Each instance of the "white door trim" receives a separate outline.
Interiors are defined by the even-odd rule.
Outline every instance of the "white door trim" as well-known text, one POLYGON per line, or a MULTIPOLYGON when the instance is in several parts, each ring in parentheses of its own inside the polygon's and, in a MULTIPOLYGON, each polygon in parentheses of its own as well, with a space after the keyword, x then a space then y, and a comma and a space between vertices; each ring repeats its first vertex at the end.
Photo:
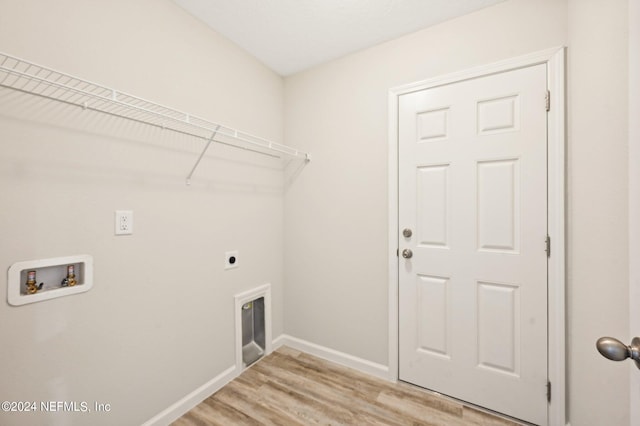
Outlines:
POLYGON ((388 248, 389 282, 388 292, 389 302, 389 379, 394 381, 398 380, 399 363, 398 358, 398 326, 399 320, 398 297, 398 277, 399 259, 397 254, 398 244, 398 104, 400 95, 482 76, 503 72, 539 64, 547 64, 548 86, 551 93, 551 107, 548 119, 548 230, 552 243, 551 255, 549 261, 549 323, 548 349, 549 359, 549 379, 552 383, 551 402, 549 406, 549 425, 560 426, 566 424, 565 403, 565 256, 565 52, 564 47, 558 47, 522 56, 390 89, 389 94, 389 164, 389 205, 388 248))

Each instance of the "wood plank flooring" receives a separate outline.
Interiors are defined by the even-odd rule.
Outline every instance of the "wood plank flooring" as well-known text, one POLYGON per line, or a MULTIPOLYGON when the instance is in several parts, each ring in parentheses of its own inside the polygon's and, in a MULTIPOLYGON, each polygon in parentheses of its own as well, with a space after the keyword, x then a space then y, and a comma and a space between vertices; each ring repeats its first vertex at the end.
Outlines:
POLYGON ((519 424, 486 413, 404 383, 391 383, 286 347, 281 347, 246 370, 237 378, 201 403, 175 422, 173 426, 184 426, 287 425, 372 425, 487 426, 491 425, 510 426, 519 424))

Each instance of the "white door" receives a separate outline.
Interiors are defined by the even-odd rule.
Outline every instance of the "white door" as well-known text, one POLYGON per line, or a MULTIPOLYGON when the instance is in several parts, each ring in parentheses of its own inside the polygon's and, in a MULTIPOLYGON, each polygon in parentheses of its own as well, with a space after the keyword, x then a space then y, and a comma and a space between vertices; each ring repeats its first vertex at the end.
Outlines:
POLYGON ((400 96, 399 105, 399 333, 399 379, 538 425, 547 425, 547 252, 547 116, 545 97, 547 88, 546 65, 542 64, 441 86, 400 96))

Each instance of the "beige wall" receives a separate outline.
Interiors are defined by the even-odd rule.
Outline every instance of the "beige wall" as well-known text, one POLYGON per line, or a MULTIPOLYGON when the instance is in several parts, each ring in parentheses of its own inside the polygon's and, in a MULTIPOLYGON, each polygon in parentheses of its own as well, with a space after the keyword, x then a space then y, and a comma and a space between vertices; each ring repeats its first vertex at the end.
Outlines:
POLYGON ((289 334, 383 364, 388 363, 387 314, 388 150, 388 90, 392 87, 547 48, 566 44, 566 3, 562 1, 516 1, 507 2, 375 47, 285 79, 285 140, 291 144, 296 143, 313 154, 314 160, 287 189, 285 200, 285 266, 286 288, 285 328, 289 334), (539 22, 545 22, 545 31, 540 31, 539 22), (306 297, 314 303, 302 303, 306 297))
POLYGON ((626 109, 626 1, 512 0, 337 60, 285 79, 285 141, 312 152, 315 161, 286 188, 285 203, 285 331, 294 336, 384 365, 388 363, 387 184, 387 90, 392 87, 555 46, 568 45, 568 210, 567 217, 568 289, 568 412, 573 425, 628 424, 628 367, 608 362, 598 355, 593 344, 600 335, 617 334, 626 338, 628 326, 627 286, 626 109))
POLYGON ((613 363, 602 358, 594 349, 597 338, 612 335, 629 342, 628 275, 628 218, 627 65, 627 0, 569 0, 568 97, 568 282, 568 340, 569 414, 573 425, 626 425, 629 421, 629 366, 624 363, 613 363))
MULTIPOLYGON (((6 294, 6 271, 13 262, 85 253, 93 255, 95 263, 94 288, 87 293, 16 307, 0 302, 0 400, 26 401, 95 401, 112 404, 110 414, 52 413, 45 421, 41 414, 0 413, 1 425, 130 425, 141 424, 234 364, 234 294, 270 281, 273 287, 273 335, 282 334, 282 249, 283 235, 282 172, 269 161, 214 146, 197 171, 190 188, 184 180, 204 143, 146 127, 48 103, 2 90, 0 94, 0 271, 0 294, 6 294), (133 209, 135 226, 133 236, 113 236, 115 209, 133 209), (242 265, 236 271, 223 271, 223 252, 239 248, 242 265)), ((0 0, 0 50, 259 135, 282 142, 282 78, 184 12, 171 1, 141 0, 86 1, 82 0, 38 1, 0 0)))

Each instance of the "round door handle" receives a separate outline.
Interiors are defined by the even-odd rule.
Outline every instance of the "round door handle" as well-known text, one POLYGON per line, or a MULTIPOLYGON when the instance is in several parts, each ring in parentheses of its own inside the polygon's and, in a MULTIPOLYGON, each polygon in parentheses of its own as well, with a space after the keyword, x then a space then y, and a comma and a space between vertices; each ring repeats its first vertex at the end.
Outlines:
POLYGON ((596 346, 601 355, 608 359, 616 361, 622 361, 628 358, 632 358, 640 369, 640 338, 635 336, 632 340, 631 345, 628 346, 617 339, 610 337, 601 337, 596 341, 596 346))
POLYGON ((413 255, 412 251, 409 249, 404 249, 402 252, 402 257, 406 259, 408 259, 412 257, 413 255))
POLYGON ((412 230, 408 228, 405 228, 402 232, 403 236, 406 238, 410 238, 412 235, 412 230))

